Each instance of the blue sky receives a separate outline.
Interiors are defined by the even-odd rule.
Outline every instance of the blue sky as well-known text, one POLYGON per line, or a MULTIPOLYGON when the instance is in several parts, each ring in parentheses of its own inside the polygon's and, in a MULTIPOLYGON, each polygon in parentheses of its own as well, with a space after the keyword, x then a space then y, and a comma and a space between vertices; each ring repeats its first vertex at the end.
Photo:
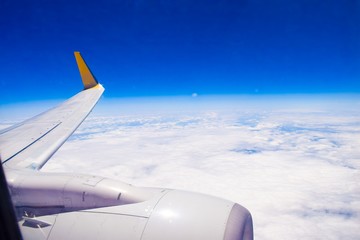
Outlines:
POLYGON ((233 94, 360 93, 360 3, 353 0, 338 1, 303 0, 287 1, 283 0, 267 1, 254 0, 242 1, 238 0, 176 1, 154 0, 125 1, 121 0, 87 1, 28 1, 2 0, 0 7, 0 27, 2 35, 0 39, 0 82, 2 103, 65 98, 82 88, 72 51, 80 51, 98 79, 106 88, 105 97, 122 97, 190 95, 195 92, 200 95, 217 94, 233 94))
POLYGON ((241 203, 252 211, 255 221, 255 237, 261 239, 281 239, 320 238, 354 239, 358 237, 359 210, 357 206, 358 186, 357 175, 359 167, 360 51, 360 2, 355 0, 103 0, 0 0, 0 129, 45 110, 82 89, 81 83, 73 52, 80 51, 99 81, 106 87, 105 97, 73 136, 44 168, 56 172, 83 172, 121 180, 140 186, 153 186, 183 189, 215 195, 241 203), (97 151, 88 151, 88 146, 94 146, 97 151), (195 92, 200 97, 190 98, 195 92))

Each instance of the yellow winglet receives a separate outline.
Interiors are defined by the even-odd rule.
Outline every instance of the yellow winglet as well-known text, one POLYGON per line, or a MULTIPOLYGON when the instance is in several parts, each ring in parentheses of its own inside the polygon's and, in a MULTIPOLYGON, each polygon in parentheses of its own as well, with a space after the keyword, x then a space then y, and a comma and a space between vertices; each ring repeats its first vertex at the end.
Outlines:
POLYGON ((98 82, 88 67, 86 63, 83 59, 80 53, 81 52, 74 52, 74 53, 79 70, 82 80, 84 86, 84 90, 91 88, 97 85, 98 83, 98 82))

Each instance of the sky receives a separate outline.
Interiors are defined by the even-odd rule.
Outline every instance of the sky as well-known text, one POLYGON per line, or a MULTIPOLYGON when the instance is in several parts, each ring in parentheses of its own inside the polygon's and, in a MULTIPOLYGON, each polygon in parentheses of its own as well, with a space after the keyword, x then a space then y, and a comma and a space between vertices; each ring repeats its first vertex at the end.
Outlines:
POLYGON ((253 215, 256 239, 359 239, 360 193, 359 153, 360 125, 360 2, 355 0, 296 0, 292 1, 278 0, 218 0, 196 1, 141 0, 129 1, 108 0, 98 1, 33 1, 1 0, 0 5, 0 130, 57 104, 83 88, 72 52, 80 51, 96 77, 106 89, 103 97, 89 117, 44 167, 42 171, 93 174, 120 180, 139 186, 164 187, 194 191, 222 197, 239 203, 248 208, 253 215))
POLYGON ((73 55, 73 51, 80 51, 98 79, 106 88, 105 97, 190 96, 194 93, 201 95, 256 94, 277 94, 360 93, 360 3, 354 0, 337 1, 307 0, 284 1, 246 0, 169 1, 161 0, 121 0, 87 1, 3 0, 0 4, 0 27, 1 31, 0 46, 0 69, 1 103, 25 102, 46 99, 65 99, 82 88, 73 55))

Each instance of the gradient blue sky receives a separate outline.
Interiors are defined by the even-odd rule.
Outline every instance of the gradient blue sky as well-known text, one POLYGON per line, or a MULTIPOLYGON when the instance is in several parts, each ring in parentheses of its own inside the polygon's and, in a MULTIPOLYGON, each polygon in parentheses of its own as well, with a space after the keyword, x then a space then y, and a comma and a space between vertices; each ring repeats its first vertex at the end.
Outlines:
POLYGON ((0 82, 2 103, 49 99, 66 98, 82 88, 72 51, 80 51, 99 81, 106 87, 105 97, 159 96, 190 95, 195 92, 200 95, 222 94, 345 93, 360 93, 360 2, 355 0, 276 0, 272 1, 250 0, 209 0, 203 1, 183 0, 179 1, 157 0, 49 1, 2 0, 0 4, 0 82))

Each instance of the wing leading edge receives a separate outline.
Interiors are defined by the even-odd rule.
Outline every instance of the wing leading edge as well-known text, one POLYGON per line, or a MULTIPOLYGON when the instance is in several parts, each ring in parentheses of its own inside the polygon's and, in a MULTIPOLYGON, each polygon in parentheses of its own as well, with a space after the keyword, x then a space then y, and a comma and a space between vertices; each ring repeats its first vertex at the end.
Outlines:
POLYGON ((32 118, 7 129, 0 131, 0 155, 3 166, 14 168, 27 168, 39 170, 73 133, 88 115, 96 104, 103 93, 104 89, 97 81, 81 56, 79 52, 75 52, 75 56, 84 87, 84 90, 80 92, 58 106, 32 118))

